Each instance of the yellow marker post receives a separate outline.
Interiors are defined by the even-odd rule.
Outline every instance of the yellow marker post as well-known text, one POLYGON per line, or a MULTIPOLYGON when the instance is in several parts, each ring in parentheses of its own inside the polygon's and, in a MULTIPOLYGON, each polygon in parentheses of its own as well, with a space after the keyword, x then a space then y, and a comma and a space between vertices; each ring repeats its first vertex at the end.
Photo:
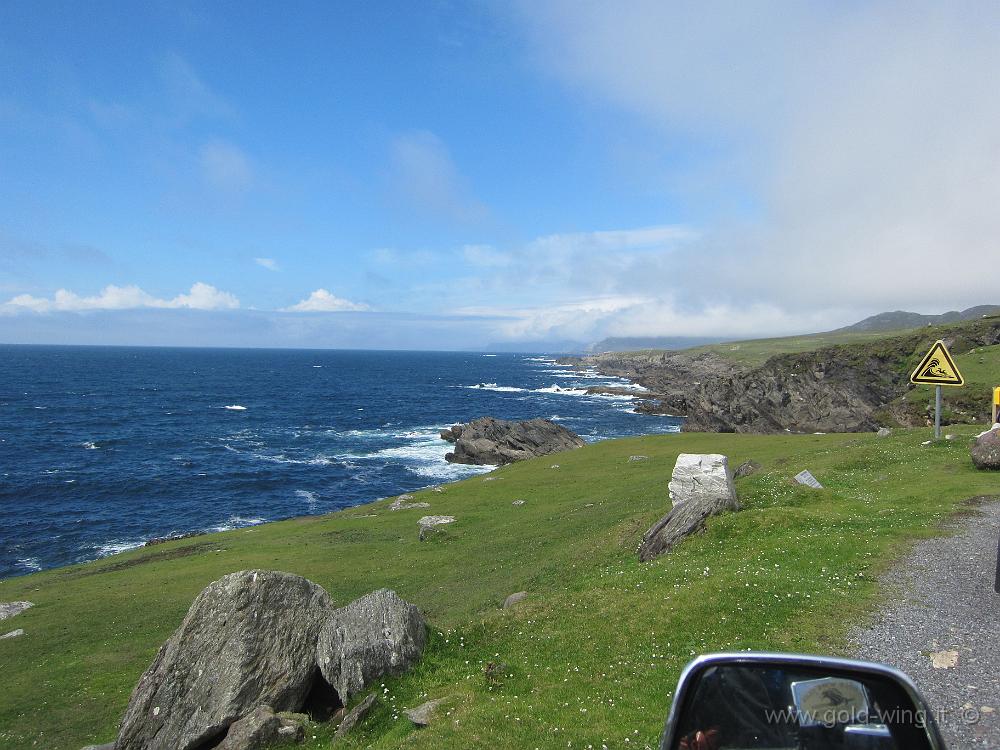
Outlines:
POLYGON ((941 386, 952 386, 959 387, 964 386, 964 379, 954 362, 947 348, 942 340, 937 340, 910 376, 910 382, 917 384, 930 384, 935 385, 935 439, 940 439, 941 395, 941 386))
POLYGON ((992 418, 994 424, 1000 421, 1000 387, 995 387, 993 390, 993 395, 992 418))

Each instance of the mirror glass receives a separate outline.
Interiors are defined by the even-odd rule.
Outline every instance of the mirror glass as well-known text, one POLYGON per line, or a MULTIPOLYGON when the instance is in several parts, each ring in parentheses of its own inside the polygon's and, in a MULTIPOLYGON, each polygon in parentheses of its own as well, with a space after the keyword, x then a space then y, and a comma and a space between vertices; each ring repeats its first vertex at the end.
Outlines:
POLYGON ((692 676, 676 718, 677 724, 672 750, 733 750, 755 748, 785 748, 797 750, 919 750, 932 747, 926 725, 927 717, 923 707, 916 705, 902 685, 890 677, 858 671, 818 668, 786 664, 719 664, 707 666, 692 676))

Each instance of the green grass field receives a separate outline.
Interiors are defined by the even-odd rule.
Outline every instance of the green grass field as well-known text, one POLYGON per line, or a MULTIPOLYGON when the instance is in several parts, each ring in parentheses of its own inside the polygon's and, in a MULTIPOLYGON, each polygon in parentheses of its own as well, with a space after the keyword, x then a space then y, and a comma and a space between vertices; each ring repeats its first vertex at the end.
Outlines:
MULTIPOLYGON (((748 648, 830 653, 841 649, 846 628, 873 610, 879 595, 874 576, 915 538, 933 534, 939 522, 973 496, 998 492, 997 476, 974 471, 967 455, 973 427, 960 427, 957 440, 922 446, 928 430, 901 431, 883 440, 870 435, 762 436, 701 434, 665 435, 599 443, 573 452, 518 464, 435 491, 417 493, 432 509, 389 513, 387 501, 332 514, 176 541, 91 563, 0 582, 0 600, 29 599, 38 605, 3 625, 25 628, 25 637, 1 641, 0 747, 78 750, 85 743, 110 741, 135 682, 203 586, 226 573, 245 568, 271 568, 301 574, 323 585, 340 604, 377 587, 389 586, 424 610, 433 630, 427 654, 415 671, 385 683, 377 709, 342 747, 417 748, 654 747, 681 667, 698 652, 748 648), (764 464, 762 472, 736 483, 745 510, 712 519, 707 530, 651 564, 638 564, 635 551, 643 531, 668 509, 666 485, 678 452, 725 452, 734 465, 750 457, 764 464), (401 714, 401 709, 439 696, 449 699, 438 723, 418 731, 401 714), (429 541, 418 543, 416 519, 425 512, 455 515, 459 520, 429 541), (797 487, 788 478, 808 467, 827 488, 819 491, 797 487), (531 596, 513 610, 500 610, 503 597, 523 589, 531 596), (505 665, 498 680, 487 679, 483 669, 488 662, 505 665), (650 459, 629 463, 635 453, 650 459)), ((304 747, 329 747, 330 728, 314 725, 304 747)))

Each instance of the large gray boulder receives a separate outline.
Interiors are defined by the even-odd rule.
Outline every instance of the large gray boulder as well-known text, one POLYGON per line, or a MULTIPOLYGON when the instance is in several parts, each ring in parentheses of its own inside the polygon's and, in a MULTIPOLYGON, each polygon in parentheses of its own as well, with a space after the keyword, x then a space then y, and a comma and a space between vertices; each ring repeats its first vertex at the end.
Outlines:
POLYGON ((1000 470, 1000 427, 996 427, 979 435, 971 448, 971 458, 977 469, 1000 470))
POLYGON ((420 658, 426 643, 426 622, 417 607, 404 601, 393 590, 381 589, 366 595, 335 611, 321 630, 316 648, 316 660, 324 678, 336 691, 345 705, 350 697, 364 691, 369 685, 387 675, 398 675, 405 671, 420 658))
POLYGON ((549 420, 535 419, 519 422, 483 417, 464 425, 453 427, 447 437, 443 431, 441 436, 455 444, 454 451, 446 454, 446 460, 453 463, 481 465, 503 465, 539 456, 582 447, 585 443, 580 437, 568 429, 549 420))
POLYGON ((740 510, 727 457, 719 454, 679 454, 669 486, 670 497, 674 505, 669 513, 652 526, 645 534, 639 550, 640 561, 647 561, 667 552, 677 543, 688 535, 701 529, 709 516, 728 510, 740 510))
POLYGON ((325 589, 299 576, 274 571, 246 570, 227 575, 206 587, 195 599, 179 628, 164 644, 133 690, 115 745, 115 750, 194 750, 212 745, 222 739, 232 723, 266 705, 279 712, 301 708, 314 682, 316 672, 315 651, 320 629, 334 611, 325 589))

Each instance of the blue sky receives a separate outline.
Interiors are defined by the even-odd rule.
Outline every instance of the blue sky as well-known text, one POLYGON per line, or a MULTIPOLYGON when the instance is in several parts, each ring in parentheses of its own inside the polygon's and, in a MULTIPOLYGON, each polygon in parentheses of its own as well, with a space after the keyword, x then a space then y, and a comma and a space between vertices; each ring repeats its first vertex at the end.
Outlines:
POLYGON ((607 335, 742 336, 817 330, 897 307, 930 311, 998 301, 990 277, 943 280, 928 270, 940 255, 974 266, 995 257, 999 100, 990 78, 999 57, 997 10, 992 5, 764 3, 749 10, 737 2, 694 7, 661 3, 294 3, 250 6, 234 3, 65 3, 13 1, 0 6, 0 341, 477 348, 491 342, 593 341, 607 335))

